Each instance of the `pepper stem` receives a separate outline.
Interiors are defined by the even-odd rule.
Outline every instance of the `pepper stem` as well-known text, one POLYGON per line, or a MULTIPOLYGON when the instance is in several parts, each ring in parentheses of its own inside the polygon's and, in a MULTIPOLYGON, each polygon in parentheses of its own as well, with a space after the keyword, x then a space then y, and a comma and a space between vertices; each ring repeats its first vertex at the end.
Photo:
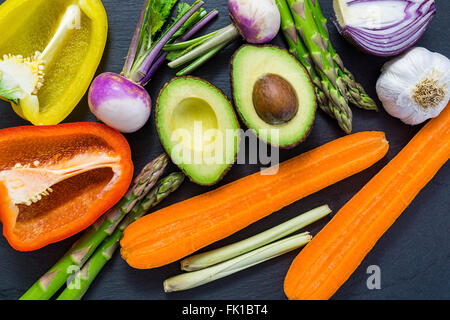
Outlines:
POLYGON ((69 6, 64 14, 54 35, 42 53, 40 58, 47 66, 51 64, 58 51, 63 45, 68 35, 71 30, 79 29, 81 24, 81 11, 79 6, 75 4, 69 6))

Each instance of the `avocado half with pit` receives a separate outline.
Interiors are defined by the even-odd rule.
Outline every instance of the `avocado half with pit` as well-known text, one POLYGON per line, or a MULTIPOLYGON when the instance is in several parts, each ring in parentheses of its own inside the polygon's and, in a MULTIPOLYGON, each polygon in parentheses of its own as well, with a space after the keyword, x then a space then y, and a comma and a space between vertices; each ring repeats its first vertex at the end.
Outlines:
POLYGON ((161 91, 158 98, 156 108, 156 126, 163 146, 173 161, 192 181, 201 185, 213 185, 221 179, 236 160, 239 144, 239 124, 232 105, 225 95, 217 88, 208 82, 194 77, 180 77, 168 82, 161 91))
POLYGON ((317 107, 314 89, 308 74, 299 61, 286 50, 273 46, 263 46, 243 45, 234 55, 232 60, 231 75, 235 105, 243 121, 247 126, 255 131, 258 137, 273 146, 283 148, 291 148, 302 142, 308 135, 313 125, 317 107))

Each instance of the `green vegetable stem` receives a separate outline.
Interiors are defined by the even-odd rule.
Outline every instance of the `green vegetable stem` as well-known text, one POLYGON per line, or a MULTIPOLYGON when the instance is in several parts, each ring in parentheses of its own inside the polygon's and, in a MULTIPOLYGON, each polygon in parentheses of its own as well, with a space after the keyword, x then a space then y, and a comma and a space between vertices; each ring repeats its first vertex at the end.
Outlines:
POLYGON ((185 290, 197 287, 202 285, 222 278, 246 269, 279 256, 286 253, 299 248, 307 244, 312 238, 307 232, 302 234, 290 237, 260 248, 230 260, 208 268, 192 272, 182 274, 171 278, 164 281, 164 288, 165 292, 172 292, 185 290))
POLYGON ((181 268, 185 271, 194 271, 206 268, 231 259, 251 251, 287 236, 323 218, 331 213, 331 211, 327 204, 309 211, 297 217, 277 226, 259 234, 242 241, 214 250, 189 257, 181 261, 181 268))
POLYGON ((308 232, 289 237, 282 240, 279 240, 324 217, 331 213, 330 207, 325 205, 312 210, 273 228, 242 241, 214 250, 184 259, 181 263, 182 270, 191 271, 168 279, 164 282, 164 291, 171 292, 185 290, 193 288, 216 280, 230 275, 251 267, 306 245, 312 238, 308 232))

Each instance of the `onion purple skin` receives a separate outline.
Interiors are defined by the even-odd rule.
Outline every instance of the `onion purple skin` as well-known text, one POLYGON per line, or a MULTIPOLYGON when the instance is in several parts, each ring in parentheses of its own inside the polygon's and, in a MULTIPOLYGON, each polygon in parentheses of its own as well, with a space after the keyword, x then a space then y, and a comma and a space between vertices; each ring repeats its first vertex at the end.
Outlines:
POLYGON ((279 31, 281 22, 280 15, 274 0, 229 0, 228 3, 229 14, 233 23, 243 38, 248 42, 254 44, 263 44, 269 42, 275 38, 279 31), (250 5, 263 6, 267 9, 265 16, 261 13, 256 17, 249 16, 249 10, 245 7, 250 5))
MULTIPOLYGON (((436 10, 434 0, 424 0, 419 8, 420 10, 425 4, 429 5, 428 9, 425 11, 416 12, 419 18, 404 26, 399 33, 391 34, 391 38, 387 36, 384 38, 378 34, 371 37, 370 32, 371 30, 349 26, 341 25, 337 17, 336 12, 333 21, 341 35, 350 43, 362 51, 368 54, 381 57, 390 57, 399 55, 415 45, 420 39, 428 27, 436 13, 436 10), (387 43, 384 47, 380 45, 380 40, 383 40, 387 43), (378 48, 373 48, 378 45, 378 48)), ((375 2, 378 0, 357 0, 353 2, 375 2)), ((376 30, 378 33, 382 30, 390 31, 387 27, 376 30)), ((394 28, 403 21, 393 24, 394 28)))
POLYGON ((148 93, 143 87, 120 75, 113 73, 102 73, 94 79, 89 90, 88 97, 88 101, 91 112, 101 121, 107 125, 123 133, 132 133, 137 131, 145 125, 150 117, 152 106, 151 98, 148 93))

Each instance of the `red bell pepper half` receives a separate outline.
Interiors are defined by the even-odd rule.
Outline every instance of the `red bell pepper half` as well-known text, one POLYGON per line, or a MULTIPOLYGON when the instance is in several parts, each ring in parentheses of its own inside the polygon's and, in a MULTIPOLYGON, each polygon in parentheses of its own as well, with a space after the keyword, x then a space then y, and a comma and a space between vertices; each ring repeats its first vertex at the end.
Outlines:
POLYGON ((126 192, 132 180, 133 170, 130 148, 125 138, 119 133, 103 124, 93 123, 73 123, 53 126, 36 127, 32 126, 18 127, 0 130, 0 219, 3 224, 3 233, 12 247, 20 251, 32 251, 74 235, 92 224, 104 213, 119 201, 126 192))

